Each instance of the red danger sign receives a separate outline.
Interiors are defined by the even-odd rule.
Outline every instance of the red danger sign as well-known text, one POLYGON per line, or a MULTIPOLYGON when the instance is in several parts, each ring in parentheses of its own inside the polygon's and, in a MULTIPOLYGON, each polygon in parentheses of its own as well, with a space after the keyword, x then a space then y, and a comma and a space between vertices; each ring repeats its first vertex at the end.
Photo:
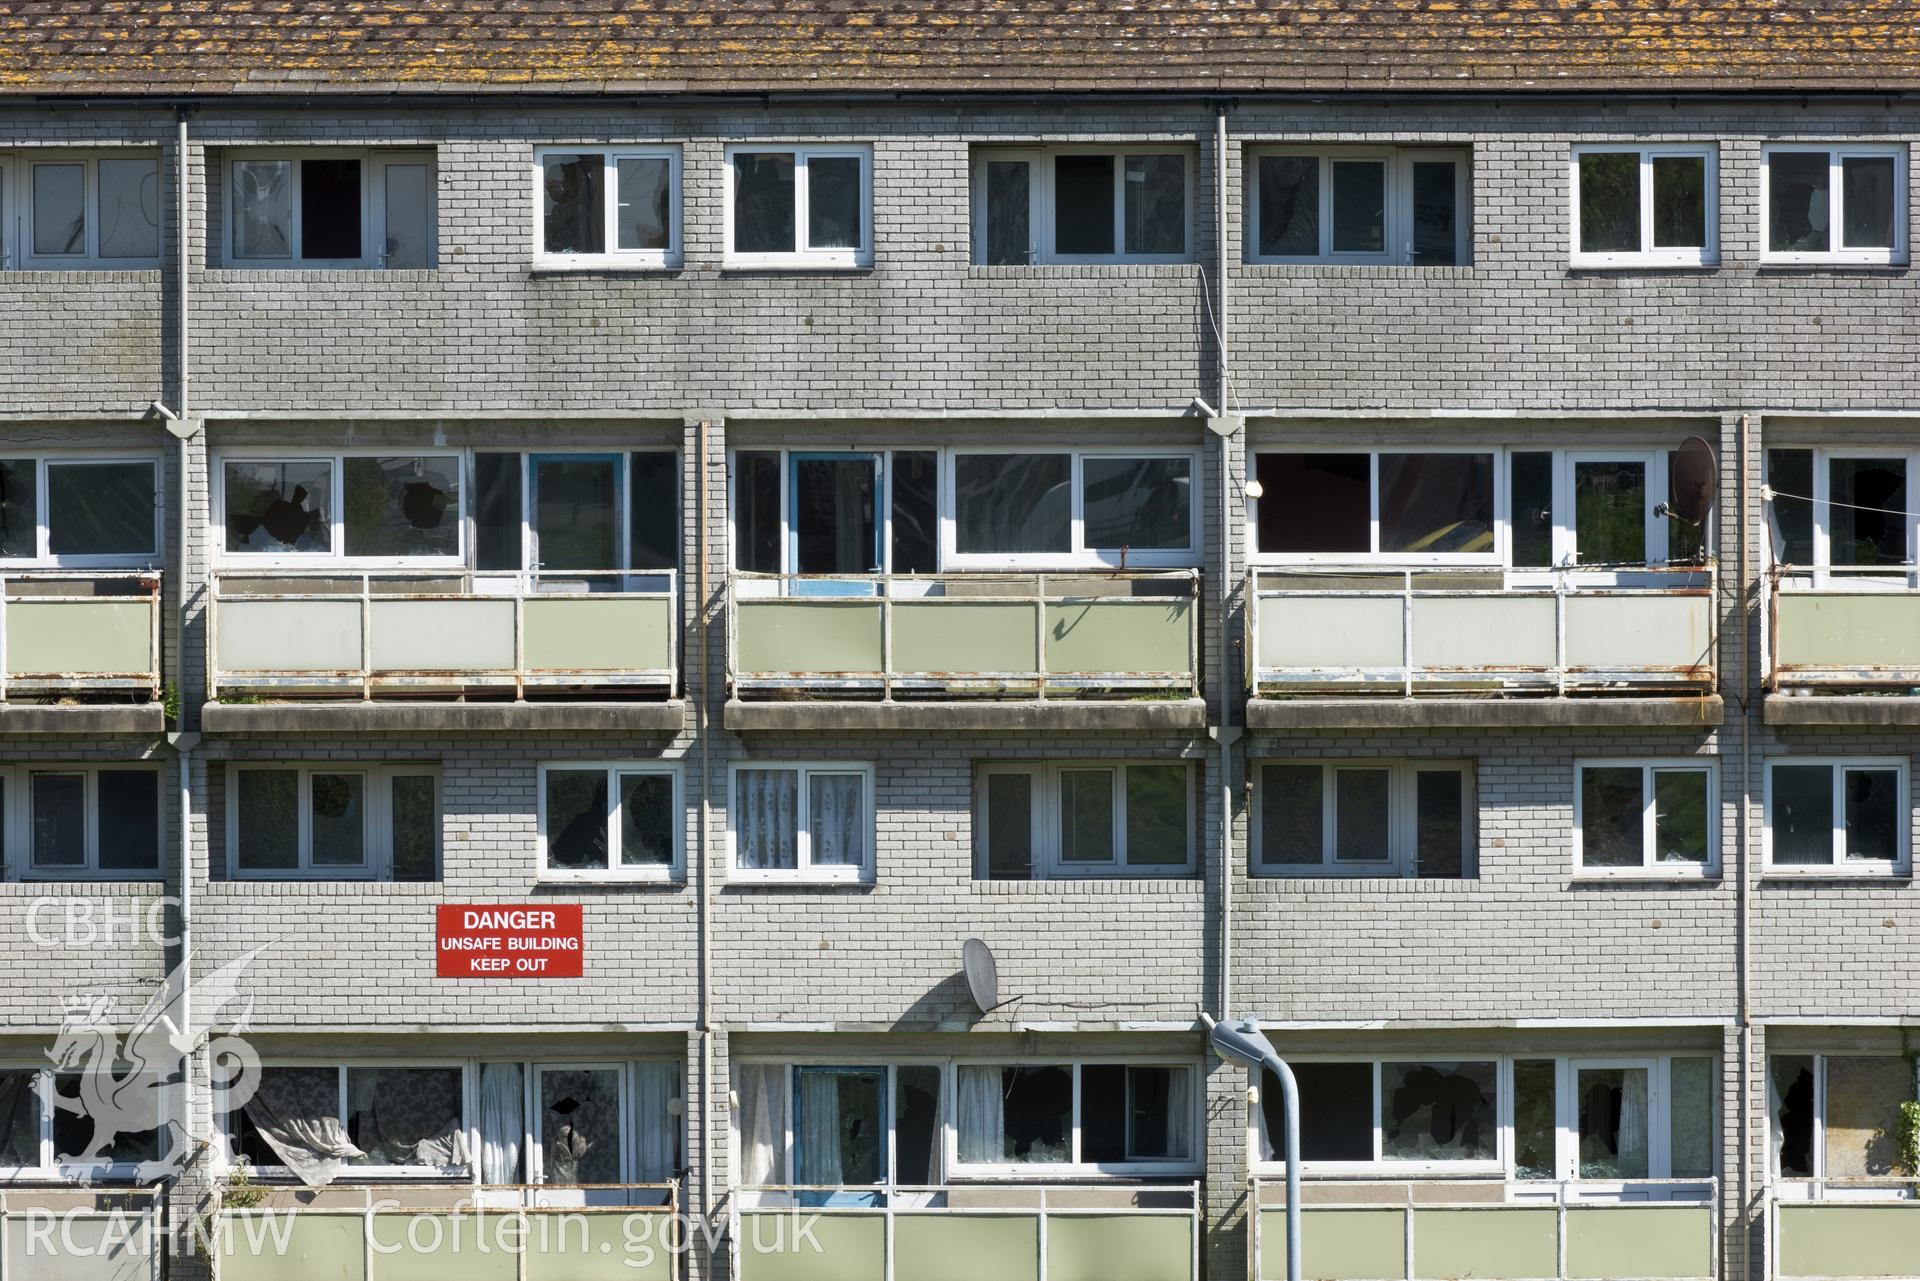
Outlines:
POLYGON ((584 976, 584 933, 583 906, 573 905, 441 905, 437 907, 437 976, 441 978, 580 978, 584 976))

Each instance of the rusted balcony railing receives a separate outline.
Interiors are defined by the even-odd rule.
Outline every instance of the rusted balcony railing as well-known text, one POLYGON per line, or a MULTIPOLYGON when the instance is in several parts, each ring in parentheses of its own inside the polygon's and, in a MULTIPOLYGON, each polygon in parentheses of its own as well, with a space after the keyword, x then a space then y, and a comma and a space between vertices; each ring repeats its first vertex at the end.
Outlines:
POLYGON ((115 693, 152 700, 160 698, 161 575, 152 571, 48 571, 9 574, 0 579, 0 701, 23 695, 115 693))
POLYGON ((1858 566, 1815 569, 1785 565, 1769 572, 1767 620, 1762 635, 1763 672, 1771 690, 1824 689, 1833 692, 1910 689, 1920 685, 1920 566, 1858 566))
POLYGON ((1652 567, 1606 576, 1575 568, 1524 572, 1474 568, 1393 569, 1307 566, 1255 569, 1248 578, 1249 682, 1255 698, 1350 691, 1414 697, 1433 693, 1707 692, 1714 686, 1716 629, 1712 567, 1652 567))

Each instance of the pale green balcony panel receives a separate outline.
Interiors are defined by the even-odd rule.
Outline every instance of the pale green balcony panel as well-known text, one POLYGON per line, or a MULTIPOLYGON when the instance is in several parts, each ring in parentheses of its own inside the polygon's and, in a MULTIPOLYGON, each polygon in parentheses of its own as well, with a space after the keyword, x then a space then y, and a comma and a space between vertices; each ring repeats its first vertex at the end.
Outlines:
POLYGON ((1039 1218, 1031 1214, 928 1214, 900 1214, 895 1220, 895 1281, 1039 1281, 1039 1218))
POLYGON ((84 600, 15 601, 6 606, 6 661, 8 677, 54 676, 81 673, 94 675, 149 676, 154 672, 154 603, 149 599, 104 597, 84 600))
MULTIPOLYGON (((837 1214, 810 1211, 760 1211, 741 1215, 738 1231, 739 1281, 885 1281, 885 1221, 880 1214, 837 1214), (803 1239, 797 1227, 810 1224, 810 1235, 803 1239)), ((910 1281, 902 1275, 895 1281, 910 1281)))
POLYGON ((1713 1215, 1710 1205, 1605 1205, 1569 1207, 1566 1213, 1566 1277, 1594 1281, 1626 1277, 1641 1279, 1703 1279, 1713 1276, 1714 1254, 1713 1215))
POLYGON ((1911 1278, 1920 1268, 1920 1202, 1892 1205, 1782 1204, 1775 1206, 1778 1274, 1782 1281, 1799 1278, 1911 1278))
POLYGON ((220 1252, 220 1281, 367 1281, 364 1218, 358 1214, 320 1214, 305 1212, 293 1216, 281 1210, 276 1216, 229 1214, 222 1217, 220 1252))
POLYGON ((1193 1272, 1194 1222, 1188 1215, 1094 1214, 1063 1215, 1055 1212, 1047 1220, 1048 1281, 1189 1281, 1193 1272))

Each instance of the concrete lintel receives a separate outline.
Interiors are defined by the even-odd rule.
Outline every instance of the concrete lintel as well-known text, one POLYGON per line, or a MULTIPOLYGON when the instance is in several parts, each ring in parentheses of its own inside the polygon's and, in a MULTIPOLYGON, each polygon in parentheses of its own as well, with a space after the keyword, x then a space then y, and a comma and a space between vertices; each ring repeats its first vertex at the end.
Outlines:
POLYGON ((164 710, 159 703, 143 704, 46 705, 28 704, 0 704, 0 735, 137 735, 157 738, 165 732, 164 710))
POLYGON ((1719 695, 1699 697, 1647 697, 1560 699, 1411 699, 1388 697, 1253 699, 1247 705, 1247 725, 1254 730, 1338 729, 1575 728, 1714 727, 1724 723, 1724 705, 1719 695))
POLYGON ((886 730, 934 731, 1009 730, 1196 732, 1206 727, 1207 704, 1200 699, 1107 701, 1029 700, 1006 702, 907 702, 805 701, 749 702, 731 699, 724 706, 723 723, 726 730, 772 732, 886 730))
POLYGON ((1794 726, 1883 727, 1920 726, 1920 697, 1861 695, 1819 695, 1805 696, 1770 694, 1763 699, 1763 719, 1767 725, 1794 726))
POLYGON ((285 733, 426 733, 449 732, 615 732, 676 734, 685 727, 685 702, 673 700, 658 703, 632 702, 450 703, 446 702, 316 703, 206 704, 202 710, 202 730, 209 735, 269 735, 285 733))

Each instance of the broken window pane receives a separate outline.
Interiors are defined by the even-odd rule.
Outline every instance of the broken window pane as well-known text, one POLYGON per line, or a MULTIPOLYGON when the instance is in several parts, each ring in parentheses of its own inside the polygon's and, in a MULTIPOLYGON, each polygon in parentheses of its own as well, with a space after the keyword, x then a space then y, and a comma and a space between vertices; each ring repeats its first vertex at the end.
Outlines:
POLYGON ((804 1186, 859 1186, 886 1182, 887 1140, 886 1072, 881 1068, 794 1067, 793 1129, 795 1182, 804 1186))
POLYGON ((561 1185, 615 1185, 623 1179, 623 1090, 620 1070, 613 1067, 546 1069, 539 1070, 543 1182, 561 1185))
POLYGON ((1775 765, 1769 771, 1768 819, 1771 838, 1771 862, 1780 866, 1832 864, 1834 852, 1833 768, 1825 765, 1775 765))
POLYGON ((1828 152, 1772 152, 1767 156, 1769 252, 1823 253, 1830 251, 1831 164, 1828 152))
POLYGON ((86 254, 85 193, 85 165, 78 163, 65 164, 36 164, 32 166, 32 237, 34 254, 48 256, 86 254))
POLYGON ((672 161, 665 157, 626 157, 617 160, 616 247, 621 250, 666 250, 671 242, 672 161))
POLYGON ((859 249, 863 242, 861 159, 857 157, 814 157, 808 159, 808 249, 859 249))
POLYGON ((1319 202, 1320 159, 1316 156, 1261 156, 1257 162, 1259 210, 1258 253, 1262 256, 1316 257, 1320 252, 1319 202))
POLYGON ((159 162, 157 158, 137 159, 101 159, 98 164, 100 239, 99 254, 102 259, 132 259, 157 258, 160 253, 159 214, 159 162))
POLYGON ((430 265, 432 198, 429 165, 419 164, 387 164, 383 166, 384 192, 383 266, 393 269, 425 268, 430 265))
POLYGON ((361 161, 351 158, 314 158, 301 161, 301 211, 302 221, 300 257, 310 260, 351 260, 361 258, 365 252, 362 228, 363 207, 361 161))
POLYGON ((0 558, 31 558, 38 555, 37 462, 31 458, 0 460, 0 558))
POLYGON ((1015 554, 1062 553, 1071 550, 1071 457, 1067 454, 960 454, 954 458, 956 545, 961 554, 1015 554))
POLYGON ((351 1067, 347 1068, 348 1138, 365 1155, 346 1159, 349 1165, 445 1169, 466 1164, 462 1072, 459 1067, 351 1067))
POLYGON ((1389 791, 1390 771, 1383 769, 1343 769, 1335 769, 1335 858, 1337 862, 1382 862, 1389 859, 1389 791))
POLYGON ((1382 1158, 1386 1160, 1449 1161, 1492 1161, 1497 1159, 1497 1127, 1495 1107, 1497 1064, 1489 1062, 1384 1063, 1381 1067, 1381 1106, 1382 1158))
POLYGON ((1128 865, 1184 865, 1188 852, 1190 786, 1187 767, 1179 764, 1126 766, 1126 825, 1128 865))
POLYGON ((233 252, 236 259, 287 259, 293 257, 291 160, 235 160, 232 167, 233 231, 234 237, 233 252))
POLYGON ((1645 798, 1643 787, 1643 770, 1637 766, 1617 767, 1586 767, 1581 770, 1581 864, 1589 868, 1630 868, 1643 866, 1645 798))
POLYGON ((551 254, 597 254, 605 252, 604 160, 599 154, 548 154, 542 157, 542 231, 544 252, 551 254))
POLYGON ((1813 1057, 1791 1055, 1770 1056, 1768 1078, 1773 1125, 1772 1137, 1779 1175, 1790 1178, 1811 1178, 1813 1174, 1813 1142, 1816 1097, 1813 1057))
POLYGON ((1640 248, 1640 157, 1638 152, 1588 152, 1578 157, 1580 253, 1638 252, 1640 248))
POLYGON ((671 776, 658 773, 620 775, 621 828, 621 865, 627 867, 666 867, 672 864, 677 817, 673 807, 674 782, 671 776))
POLYGON ((1072 1161, 1073 1072, 1067 1066, 1022 1066, 1002 1068, 998 1074, 1003 1100, 1004 1142, 1002 1159, 1016 1162, 1063 1163, 1072 1161))
POLYGON ((996 772, 985 775, 986 803, 986 834, 989 879, 1026 880, 1032 877, 1033 790, 1034 776, 1028 773, 996 772))
POLYGON ((1891 769, 1848 769, 1844 772, 1845 858, 1892 862, 1898 855, 1900 828, 1907 810, 1903 799, 1898 793, 1898 771, 1891 769))
POLYGON ((1830 460, 1830 563, 1834 565, 1906 565, 1907 460, 1897 458, 1842 458, 1830 460))
POLYGON ((1256 477, 1262 488, 1257 510, 1258 551, 1283 553, 1364 552, 1371 551, 1371 461, 1366 453, 1263 453, 1256 456, 1256 477))
POLYGON ((985 264, 990 265, 1026 265, 1032 258, 1031 197, 1031 163, 1026 160, 989 160, 985 164, 985 264))
POLYGON ((438 875, 437 856, 439 823, 437 809, 437 779, 429 774, 395 776, 391 783, 393 878, 398 881, 433 881, 438 875))
POLYGON ((735 455, 734 501, 735 505, 735 540, 738 569, 749 572, 779 573, 783 564, 781 526, 781 477, 780 454, 760 451, 742 451, 735 455))
POLYGON ((1713 1061, 1707 1058, 1677 1057, 1670 1060, 1670 1178, 1711 1177, 1714 1169, 1714 1100, 1713 1061))
POLYGON ((316 867, 363 867, 366 862, 366 775, 357 773, 314 773, 310 779, 311 803, 311 862, 316 867))
POLYGON ((151 462, 72 464, 50 462, 47 469, 49 549, 54 556, 107 556, 150 555, 156 551, 156 468, 151 462))
POLYGON ((1709 860, 1709 774, 1703 770, 1660 770, 1653 773, 1655 813, 1655 858, 1657 862, 1705 865, 1709 860))
POLYGON ((224 465, 224 490, 227 551, 235 553, 323 553, 331 550, 331 510, 332 464, 322 461, 229 460, 224 465))
POLYGON ((1824 1175, 1836 1178, 1879 1176, 1901 1173, 1896 1138, 1901 1103, 1916 1099, 1913 1064, 1906 1057, 1829 1057, 1825 1060, 1824 1175))
POLYGON ((158 1159, 159 1127, 163 1122, 160 1109, 162 1079, 156 1072, 139 1070, 120 1091, 117 1099, 129 1105, 130 1116, 120 1121, 120 1131, 96 1152, 90 1151, 105 1120, 91 1116, 84 1102, 80 1073, 59 1072, 55 1076, 51 1131, 56 1163, 71 1165, 85 1157, 94 1162, 128 1165, 158 1159))
MULTIPOLYGON (((1293 1064, 1300 1102, 1300 1157, 1307 1161, 1370 1161, 1374 1159, 1373 1066, 1370 1062, 1310 1062, 1293 1064)), ((1277 1078, 1262 1070, 1261 1102, 1268 1142, 1274 1155, 1270 1159, 1284 1159, 1284 1098, 1277 1078)))
POLYGON ((1421 877, 1456 878, 1464 876, 1466 831, 1463 775, 1458 770, 1416 770, 1416 872, 1421 877))
POLYGON ((1578 1104, 1578 1177, 1585 1179, 1645 1179, 1649 1174, 1648 1069, 1641 1067, 1618 1068, 1582 1068, 1577 1070, 1576 1093, 1578 1104))
POLYGON ((159 870, 160 863, 159 773, 150 769, 132 770, 101 769, 96 776, 98 866, 104 871, 159 870))
POLYGON ((1081 1161, 1091 1164, 1121 1163, 1128 1157, 1128 1067, 1118 1064, 1086 1064, 1081 1067, 1080 1101, 1081 1161))
POLYGON ((792 153, 770 152, 755 153, 737 152, 733 158, 733 251, 737 253, 790 253, 796 250, 795 160, 792 153))
POLYGON ((1132 155, 1125 157, 1124 182, 1125 251, 1129 254, 1154 255, 1180 255, 1186 252, 1186 164, 1184 156, 1176 155, 1132 155))
POLYGON ((1774 493, 1768 503, 1775 558, 1781 565, 1806 566, 1814 563, 1813 537, 1814 513, 1812 498, 1814 483, 1813 451, 1809 449, 1769 449, 1767 453, 1767 484, 1774 493))
POLYGON ((1842 248, 1891 249, 1895 242, 1895 162, 1893 156, 1847 156, 1842 158, 1843 205, 1845 220, 1842 230, 1842 248))
POLYGON ((459 555, 460 518, 459 493, 460 459, 456 456, 347 457, 343 463, 344 554, 357 557, 454 556, 459 555))
POLYGON ((80 868, 86 865, 86 778, 82 772, 35 772, 31 776, 31 794, 32 865, 37 868, 80 868))
POLYGON ((1547 452, 1517 451, 1510 456, 1511 488, 1512 562, 1515 567, 1546 567, 1553 564, 1553 455, 1547 452))
POLYGON ((1707 224, 1706 157, 1697 155, 1656 155, 1652 157, 1653 243, 1654 248, 1700 248, 1706 245, 1707 224))
POLYGON ((1555 1178, 1557 1174, 1556 1146, 1558 1129, 1556 1093, 1556 1063, 1549 1060, 1516 1060, 1513 1068, 1514 1090, 1514 1153, 1515 1176, 1520 1179, 1542 1180, 1555 1178))
POLYGON ((1332 253, 1378 254, 1385 251, 1386 165, 1379 161, 1334 160, 1330 165, 1332 190, 1332 253))
POLYGON ((669 451, 639 451, 629 455, 630 554, 629 569, 671 570, 679 565, 681 525, 679 455, 669 451))
POLYGON ((1084 542, 1089 549, 1187 549, 1191 544, 1191 460, 1184 458, 1143 459, 1088 457, 1083 462, 1084 542))
POLYGON ((1379 457, 1380 552, 1387 553, 1430 554, 1467 554, 1492 552, 1494 545, 1494 459, 1492 453, 1382 453, 1379 457))
POLYGON ((1414 265, 1456 265, 1459 261, 1459 161, 1417 161, 1412 164, 1412 261, 1414 265))
POLYGON ((899 574, 931 574, 938 570, 939 523, 937 455, 930 451, 897 451, 892 454, 891 503, 892 572, 899 574))
POLYGON ((39 1137, 42 1111, 38 1087, 39 1073, 33 1070, 9 1069, 0 1071, 0 1168, 9 1169, 37 1168, 43 1164, 39 1137))
POLYGON ((1643 462, 1618 460, 1575 461, 1573 480, 1577 558, 1581 565, 1645 564, 1647 555, 1646 536, 1646 467, 1643 462))
POLYGON ((1114 830, 1113 771, 1102 770, 1065 770, 1060 773, 1061 857, 1063 862, 1111 862, 1114 857, 1115 834, 1114 830))
POLYGON ((1059 155, 1054 157, 1055 197, 1054 243, 1057 254, 1075 256, 1106 256, 1114 254, 1114 155, 1059 155))
POLYGON ((551 769, 546 772, 546 865, 553 870, 605 870, 608 866, 608 783, 606 771, 598 769, 578 770, 551 769))
POLYGON ((1324 824, 1323 795, 1324 770, 1318 765, 1270 765, 1261 767, 1261 809, 1260 862, 1270 866, 1314 866, 1324 862, 1323 849, 1324 824))
POLYGON ((937 1181, 943 1092, 940 1067, 931 1065, 899 1065, 895 1070, 894 1160, 896 1183, 908 1187, 929 1187, 937 1181))
POLYGON ((295 769, 244 769, 233 772, 237 791, 235 840, 240 868, 247 870, 296 870, 299 866, 299 775, 295 769))

